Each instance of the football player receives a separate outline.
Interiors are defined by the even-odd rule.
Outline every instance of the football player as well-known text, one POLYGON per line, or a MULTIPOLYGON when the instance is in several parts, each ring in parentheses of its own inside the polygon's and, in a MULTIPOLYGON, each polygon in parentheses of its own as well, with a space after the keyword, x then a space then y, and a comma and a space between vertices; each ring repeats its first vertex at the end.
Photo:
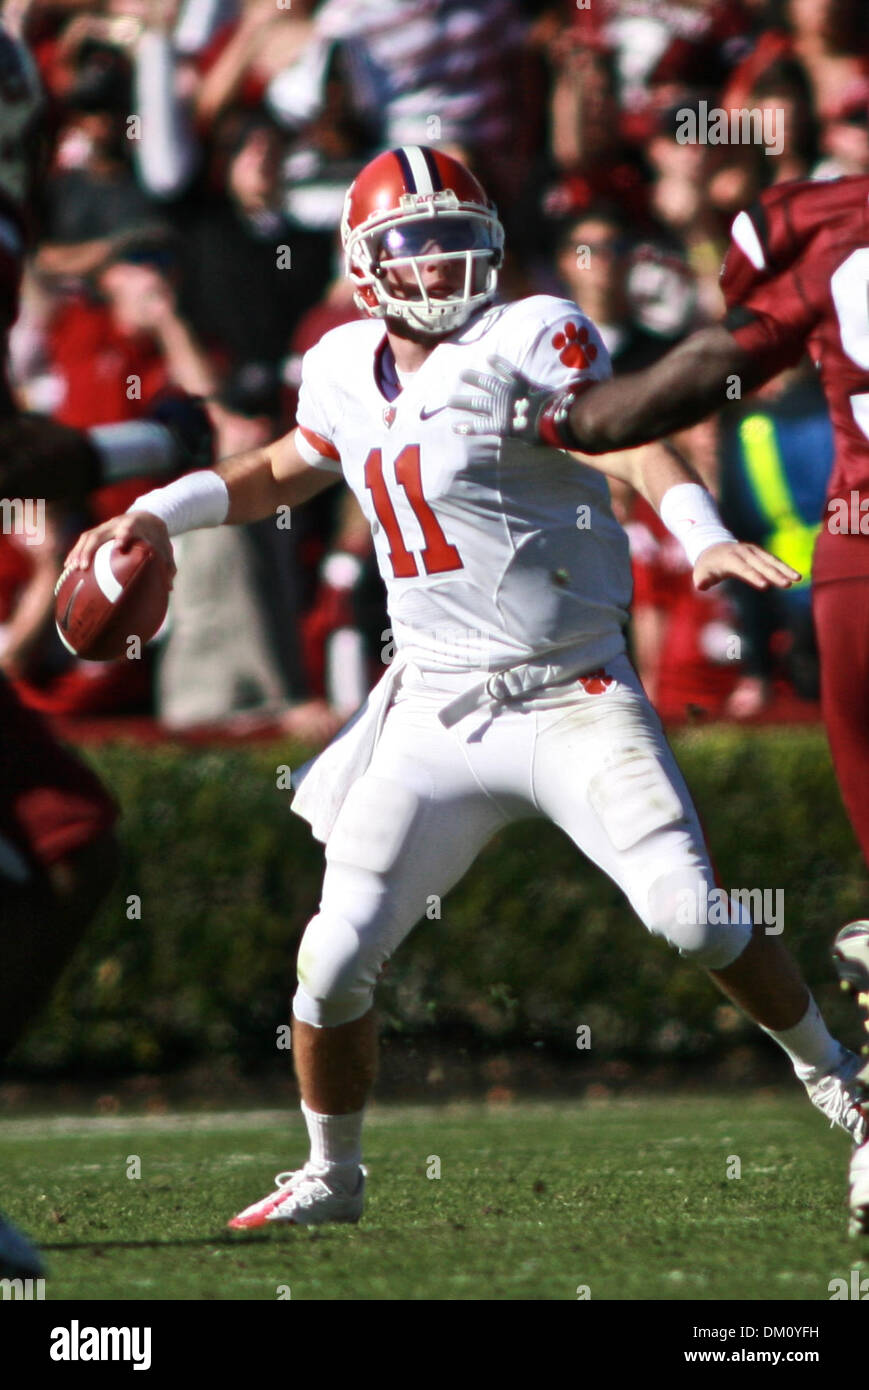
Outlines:
POLYGON ((365 167, 347 193, 342 229, 346 266, 366 318, 328 332, 304 358, 297 427, 283 438, 145 495, 126 513, 81 536, 66 563, 86 567, 103 540, 145 538, 171 559, 171 537, 194 527, 251 521, 302 503, 343 475, 368 519, 387 591, 396 657, 358 715, 301 777, 294 805, 327 847, 322 899, 299 947, 293 1050, 311 1148, 308 1161, 229 1223, 233 1228, 359 1220, 363 1203, 361 1120, 377 1067, 373 996, 377 974, 436 896, 449 891, 497 829, 522 817, 548 817, 620 886, 645 926, 699 965, 785 1049, 816 1105, 860 1142, 868 1124, 852 1095, 851 1078, 860 1062, 831 1037, 782 942, 735 904, 723 915, 701 910, 715 879, 694 806, 624 648, 631 580, 626 537, 610 511, 606 471, 637 486, 685 544, 701 588, 734 576, 760 588, 789 586, 797 572, 724 530, 711 498, 681 458, 664 445, 600 460, 571 458, 558 444, 503 438, 503 430, 457 436, 450 402, 463 374, 498 353, 553 390, 603 380, 610 373, 606 349, 594 325, 570 302, 541 295, 505 305, 496 299, 504 236, 495 210, 477 180, 457 161, 434 149, 408 145, 382 154, 365 167))
MULTIPOLYGON (((835 454, 825 517, 813 555, 813 604, 821 667, 822 709, 842 797, 864 855, 869 864, 869 520, 869 175, 828 181, 784 183, 765 191, 755 206, 735 218, 720 282, 728 310, 724 323, 698 331, 648 369, 584 390, 585 383, 553 391, 548 383, 533 381, 520 363, 502 358, 483 373, 472 371, 465 379, 474 391, 452 401, 464 415, 459 430, 504 433, 530 443, 544 442, 595 453, 639 444, 696 422, 741 392, 761 385, 809 351, 819 370, 833 424, 835 454)), ((854 1156, 852 1167, 852 1224, 869 1233, 869 1150, 854 1156)), ((855 935, 869 931, 865 922, 844 927, 835 945, 845 936, 853 949, 855 935)), ((869 994, 859 994, 869 1015, 869 994)), ((869 1068, 863 1081, 869 1093, 869 1068)))

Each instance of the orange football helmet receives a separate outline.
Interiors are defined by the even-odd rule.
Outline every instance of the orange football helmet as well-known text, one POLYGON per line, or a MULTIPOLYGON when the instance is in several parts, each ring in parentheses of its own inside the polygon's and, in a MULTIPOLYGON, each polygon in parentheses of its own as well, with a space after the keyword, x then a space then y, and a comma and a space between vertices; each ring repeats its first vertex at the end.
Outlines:
POLYGON ((379 155, 359 173, 346 195, 341 230, 347 273, 358 286, 354 302, 371 317, 398 318, 418 331, 442 337, 458 328, 478 309, 491 302, 497 291, 498 271, 503 259, 504 232, 495 208, 476 178, 456 159, 428 146, 404 146, 379 155), (431 291, 425 285, 422 266, 464 261, 463 286, 431 291), (410 267, 414 278, 403 287, 388 284, 388 270, 410 267))

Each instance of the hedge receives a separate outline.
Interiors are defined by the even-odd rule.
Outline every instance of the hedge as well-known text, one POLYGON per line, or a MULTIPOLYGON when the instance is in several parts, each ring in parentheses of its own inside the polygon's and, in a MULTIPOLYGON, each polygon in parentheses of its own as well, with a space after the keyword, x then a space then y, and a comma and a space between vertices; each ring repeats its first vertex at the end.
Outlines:
MULTIPOLYGON (((248 1072, 274 1061, 278 1029, 286 1020, 297 944, 318 899, 323 851, 290 808, 278 769, 293 759, 287 747, 199 748, 113 744, 86 754, 122 804, 125 866, 42 1018, 13 1056, 16 1070, 27 1075, 153 1072, 228 1059, 248 1072)), ((756 1032, 723 1002, 705 976, 644 930, 616 889, 580 856, 562 833, 540 821, 513 826, 493 841, 461 884, 443 901, 440 920, 425 920, 394 959, 378 996, 384 1027, 394 1033, 575 1049, 579 1025, 589 1025, 597 1058, 714 1058, 756 1032)), ((706 827, 722 883, 729 888, 754 886, 785 889, 785 933, 833 1026, 854 1039, 857 1014, 835 987, 828 946, 840 924, 867 911, 866 883, 862 860, 840 804, 822 731, 815 728, 743 730, 719 726, 681 732, 673 743, 706 827)))

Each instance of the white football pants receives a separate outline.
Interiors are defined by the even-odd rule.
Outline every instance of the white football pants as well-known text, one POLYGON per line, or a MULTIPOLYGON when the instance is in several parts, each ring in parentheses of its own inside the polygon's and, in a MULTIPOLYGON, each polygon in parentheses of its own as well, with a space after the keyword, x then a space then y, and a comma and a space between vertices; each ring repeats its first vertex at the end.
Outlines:
POLYGON ((366 772, 350 788, 325 849, 327 864, 319 912, 310 923, 300 945, 295 1017, 315 1026, 337 1026, 367 1013, 380 969, 422 916, 432 895, 443 896, 460 880, 494 832, 519 819, 545 817, 563 829, 579 849, 618 884, 647 928, 708 969, 723 969, 742 953, 752 933, 748 915, 737 910, 728 922, 707 923, 704 911, 689 908, 715 889, 714 877, 696 812, 659 722, 626 656, 607 664, 607 682, 587 677, 470 714, 446 730, 437 713, 470 679, 407 669, 366 772))

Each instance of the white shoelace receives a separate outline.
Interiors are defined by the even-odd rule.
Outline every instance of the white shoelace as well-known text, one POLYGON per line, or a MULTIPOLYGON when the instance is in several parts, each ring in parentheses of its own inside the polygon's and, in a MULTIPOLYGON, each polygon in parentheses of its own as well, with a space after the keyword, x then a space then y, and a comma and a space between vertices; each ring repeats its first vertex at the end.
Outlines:
POLYGON ((860 1144, 866 1139, 869 1126, 867 1120, 858 1103, 859 1092, 858 1088, 852 1089, 848 1084, 854 1080, 853 1076, 831 1073, 810 1087, 810 1095, 813 1102, 830 1120, 832 1128, 838 1123, 860 1144))

